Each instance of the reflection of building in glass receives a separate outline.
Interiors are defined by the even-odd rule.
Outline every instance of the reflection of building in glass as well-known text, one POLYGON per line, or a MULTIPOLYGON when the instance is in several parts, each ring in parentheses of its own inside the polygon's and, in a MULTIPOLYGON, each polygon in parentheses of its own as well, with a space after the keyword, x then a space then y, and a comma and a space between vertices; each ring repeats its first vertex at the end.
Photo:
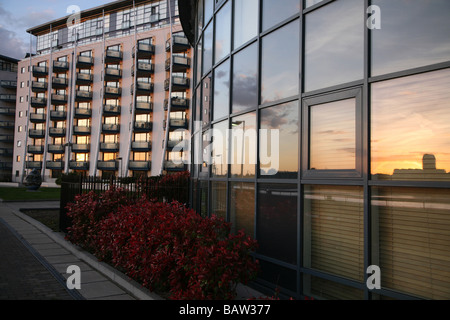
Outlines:
POLYGON ((425 154, 423 157, 423 169, 395 169, 392 176, 392 179, 397 180, 437 180, 441 177, 443 179, 449 179, 449 174, 443 169, 436 169, 436 159, 434 155, 430 154, 425 154))
POLYGON ((382 13, 381 29, 367 29, 367 1, 355 0, 190 0, 179 2, 181 25, 195 52, 192 88, 194 121, 202 121, 203 126, 196 134, 220 146, 220 150, 211 154, 194 145, 192 159, 201 157, 208 166, 192 165, 192 207, 204 216, 218 214, 234 224, 233 230, 242 228, 262 245, 255 255, 261 263, 262 271, 253 286, 270 294, 277 288, 283 296, 301 298, 311 296, 317 299, 450 299, 450 217, 448 208, 450 204, 450 99, 450 22, 448 15, 450 4, 449 0, 414 0, 410 1, 372 0, 369 4, 379 6, 382 13), (264 175, 275 168, 261 161, 261 152, 267 149, 259 135, 256 148, 257 164, 218 166, 219 157, 230 157, 235 145, 231 139, 218 141, 208 135, 210 127, 223 132, 242 122, 256 129, 279 129, 279 152, 279 171, 273 176, 264 175), (370 292, 365 283, 367 266, 377 264, 381 270, 382 290, 370 292), (213 90, 206 102, 204 90, 213 90))

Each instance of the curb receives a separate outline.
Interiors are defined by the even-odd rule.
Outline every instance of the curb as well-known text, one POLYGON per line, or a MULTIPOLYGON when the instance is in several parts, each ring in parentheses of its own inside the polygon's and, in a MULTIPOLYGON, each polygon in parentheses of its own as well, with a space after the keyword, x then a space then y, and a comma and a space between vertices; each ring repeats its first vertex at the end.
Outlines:
POLYGON ((38 221, 22 213, 15 210, 11 210, 15 215, 31 224, 42 232, 44 233, 57 243, 62 246, 78 258, 82 260, 101 273, 118 285, 140 300, 166 300, 145 288, 135 281, 131 279, 121 272, 115 269, 109 265, 99 260, 93 255, 76 246, 65 240, 62 234, 53 231, 38 221))

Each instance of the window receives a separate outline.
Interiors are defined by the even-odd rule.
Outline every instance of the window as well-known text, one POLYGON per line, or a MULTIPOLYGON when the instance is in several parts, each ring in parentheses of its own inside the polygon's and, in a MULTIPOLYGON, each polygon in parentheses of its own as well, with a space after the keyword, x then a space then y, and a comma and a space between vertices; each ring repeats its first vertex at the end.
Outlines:
POLYGON ((387 0, 374 0, 371 4, 380 6, 381 12, 381 29, 375 29, 371 30, 372 44, 372 76, 395 72, 442 62, 450 60, 450 43, 449 39, 450 29, 450 21, 447 14, 450 10, 450 2, 446 0, 434 0, 433 5, 423 0, 411 0, 406 3, 387 0))
POLYGON ((215 23, 215 63, 219 62, 223 58, 230 52, 231 46, 231 1, 230 1, 222 7, 216 16, 215 23))
POLYGON ((372 178, 378 180, 385 180, 450 181, 450 155, 448 151, 450 147, 450 142, 448 138, 450 134, 450 93, 448 89, 450 82, 450 68, 438 71, 420 74, 372 84, 371 147, 371 161, 372 178))
POLYGON ((215 181, 211 183, 211 215, 215 215, 226 220, 227 218, 227 182, 219 182, 215 181))
POLYGON ((229 158, 231 166, 231 173, 233 177, 240 178, 252 178, 255 176, 256 154, 257 135, 256 128, 256 113, 252 112, 241 116, 235 117, 231 120, 231 145, 229 158))
POLYGON ((242 45, 256 36, 258 32, 258 0, 235 0, 234 7, 234 49, 236 49, 242 45))
POLYGON ((213 25, 212 23, 208 25, 208 26, 204 32, 203 45, 203 75, 207 73, 211 68, 212 67, 213 53, 213 25))
POLYGON ((214 125, 212 138, 213 142, 212 149, 212 176, 227 176, 228 172, 228 121, 223 121, 218 124, 214 125))
POLYGON ((214 101, 213 116, 214 120, 216 120, 228 116, 230 111, 230 107, 229 103, 230 101, 229 97, 230 93, 230 61, 229 59, 214 70, 214 101))
POLYGON ((364 20, 365 14, 364 2, 359 0, 349 0, 345 1, 335 1, 312 12, 306 15, 305 22, 305 91, 311 91, 359 80, 363 78, 364 56, 364 28, 366 21, 364 20))
POLYGON ((230 221, 232 224, 231 228, 232 228, 231 232, 236 234, 239 230, 243 230, 247 235, 254 238, 254 229, 255 195, 255 190, 254 183, 234 182, 230 182, 230 221))
POLYGON ((300 8, 300 0, 283 0, 283 5, 280 5, 280 2, 277 0, 262 0, 263 21, 262 26, 263 31, 264 31, 279 23, 293 15, 299 12, 300 8))
POLYGON ((233 79, 232 106, 232 112, 234 113, 254 108, 256 108, 258 101, 258 84, 257 77, 258 73, 257 58, 257 46, 256 43, 246 48, 234 55, 233 79))
POLYGON ((259 173, 262 178, 285 178, 296 179, 298 175, 299 143, 299 108, 298 101, 297 101, 260 110, 260 124, 259 152, 260 164, 259 173))
POLYGON ((266 36, 262 40, 262 56, 261 79, 261 104, 263 104, 299 94, 299 19, 266 36))
POLYGON ((361 124, 361 90, 356 89, 335 94, 305 100, 303 112, 304 116, 304 161, 303 165, 304 173, 304 177, 333 177, 338 178, 352 177, 354 178, 361 177, 362 167, 362 142, 361 137, 362 133, 361 124))

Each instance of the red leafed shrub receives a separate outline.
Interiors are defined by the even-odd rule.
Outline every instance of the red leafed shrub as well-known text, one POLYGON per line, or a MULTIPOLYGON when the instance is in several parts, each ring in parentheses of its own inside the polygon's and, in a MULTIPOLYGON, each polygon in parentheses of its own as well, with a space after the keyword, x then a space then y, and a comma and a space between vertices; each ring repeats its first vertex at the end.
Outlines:
MULTIPOLYGON (((108 206, 109 213, 96 222, 94 241, 95 251, 98 257, 114 265, 131 277, 153 291, 168 293, 170 299, 188 299, 192 300, 215 299, 231 299, 235 297, 237 283, 246 283, 257 275, 258 264, 250 254, 256 249, 257 243, 242 232, 230 234, 230 224, 218 217, 204 218, 178 202, 162 203, 141 199, 136 202, 118 206, 108 206)), ((75 230, 85 230, 87 226, 78 226, 75 230)), ((79 214, 86 216, 85 210, 81 209, 79 214)), ((77 221, 84 223, 90 221, 85 219, 77 221)), ((73 210, 78 206, 73 205, 72 215, 76 215, 73 210)))

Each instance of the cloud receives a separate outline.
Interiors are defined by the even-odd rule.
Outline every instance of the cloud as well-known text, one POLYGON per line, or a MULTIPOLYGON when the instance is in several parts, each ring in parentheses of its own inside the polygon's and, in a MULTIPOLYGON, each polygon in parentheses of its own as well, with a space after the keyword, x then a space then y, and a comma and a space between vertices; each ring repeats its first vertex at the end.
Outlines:
POLYGON ((22 39, 19 38, 15 32, 6 29, 0 26, 0 41, 1 45, 0 54, 10 57, 18 59, 24 59, 25 55, 29 50, 29 45, 25 43, 22 39))

